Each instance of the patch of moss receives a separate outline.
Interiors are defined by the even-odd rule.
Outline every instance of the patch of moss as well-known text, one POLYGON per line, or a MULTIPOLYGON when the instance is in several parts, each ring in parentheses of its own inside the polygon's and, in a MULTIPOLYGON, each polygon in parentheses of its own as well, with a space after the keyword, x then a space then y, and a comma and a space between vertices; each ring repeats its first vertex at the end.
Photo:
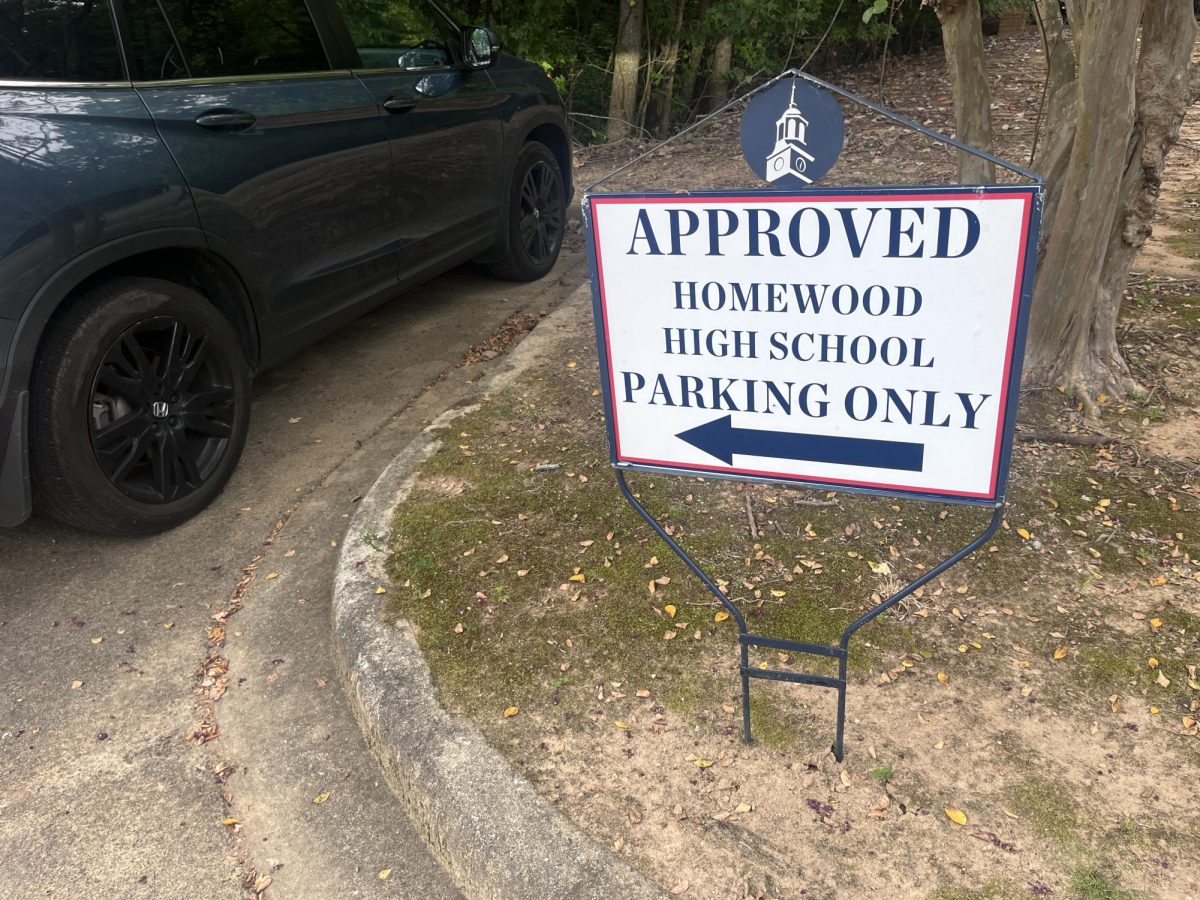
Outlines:
POLYGON ((1097 867, 1088 865, 1077 868, 1071 874, 1069 893, 1080 900, 1134 900, 1138 895, 1120 886, 1116 879, 1097 867))
POLYGON ((1004 794, 1008 805, 1041 836, 1065 846, 1075 846, 1078 842, 1078 806, 1067 784, 1045 775, 1031 774, 1006 787, 1004 794))
POLYGON ((978 887, 970 887, 962 885, 951 885, 940 887, 930 895, 929 900, 1007 900, 1025 895, 1016 885, 993 879, 978 887))

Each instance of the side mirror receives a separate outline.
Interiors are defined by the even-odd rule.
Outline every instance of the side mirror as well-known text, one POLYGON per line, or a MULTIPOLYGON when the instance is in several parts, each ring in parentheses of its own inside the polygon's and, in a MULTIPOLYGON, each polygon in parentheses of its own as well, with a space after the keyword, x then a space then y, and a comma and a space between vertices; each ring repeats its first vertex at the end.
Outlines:
POLYGON ((497 35, 488 28, 476 26, 463 26, 461 32, 463 59, 468 67, 476 69, 485 68, 493 63, 501 48, 500 41, 497 35))

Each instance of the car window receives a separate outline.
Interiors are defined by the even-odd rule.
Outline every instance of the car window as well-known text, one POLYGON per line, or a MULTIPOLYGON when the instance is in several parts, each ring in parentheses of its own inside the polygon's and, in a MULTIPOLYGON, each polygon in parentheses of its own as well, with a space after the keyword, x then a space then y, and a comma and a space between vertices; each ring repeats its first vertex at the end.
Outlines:
POLYGON ((126 0, 124 6, 130 40, 130 64, 138 80, 256 76, 328 70, 329 66, 319 35, 304 0, 219 0, 197 4, 191 0, 126 0))
POLYGON ((341 10, 363 68, 374 69, 391 68, 414 69, 442 68, 451 64, 446 22, 423 0, 338 0, 337 5, 341 10))
POLYGON ((120 81, 124 77, 109 3, 104 0, 0 0, 0 78, 81 82, 120 81))

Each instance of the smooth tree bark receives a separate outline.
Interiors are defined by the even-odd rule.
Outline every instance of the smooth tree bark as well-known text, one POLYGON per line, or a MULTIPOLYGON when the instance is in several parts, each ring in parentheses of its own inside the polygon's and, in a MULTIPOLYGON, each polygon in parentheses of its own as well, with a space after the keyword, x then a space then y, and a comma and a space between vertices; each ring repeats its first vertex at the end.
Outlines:
POLYGON ((661 138, 667 136, 672 121, 675 85, 686 7, 686 0, 677 0, 675 29, 666 42, 663 53, 663 64, 659 94, 659 106, 655 131, 657 136, 661 138))
MULTIPOLYGON (((934 5, 942 30, 944 47, 953 90, 958 139, 973 146, 990 152, 994 143, 990 112, 991 100, 987 78, 979 0, 937 0, 934 5)), ((958 159, 958 181, 969 184, 990 183, 995 180, 995 167, 989 161, 959 150, 958 159)))
POLYGON ((1124 0, 1111 2, 1074 0, 1069 6, 1075 67, 1056 62, 1051 48, 1051 95, 1074 92, 1074 101, 1051 102, 1047 118, 1048 139, 1036 165, 1054 181, 1048 181, 1048 222, 1033 306, 1025 371, 1027 385, 1067 388, 1092 414, 1104 397, 1139 393, 1140 389, 1117 345, 1116 327, 1129 268, 1150 233, 1167 153, 1178 137, 1179 127, 1192 97, 1191 62, 1196 32, 1192 0, 1124 0))
POLYGON ((728 102, 729 90, 729 76, 732 64, 732 35, 726 34, 719 38, 714 47, 712 65, 712 74, 709 90, 709 110, 713 111, 721 108, 728 102))
POLYGON ((632 134, 637 106, 644 0, 620 0, 620 8, 617 37, 613 63, 613 83, 610 99, 607 138, 610 142, 627 138, 632 134))

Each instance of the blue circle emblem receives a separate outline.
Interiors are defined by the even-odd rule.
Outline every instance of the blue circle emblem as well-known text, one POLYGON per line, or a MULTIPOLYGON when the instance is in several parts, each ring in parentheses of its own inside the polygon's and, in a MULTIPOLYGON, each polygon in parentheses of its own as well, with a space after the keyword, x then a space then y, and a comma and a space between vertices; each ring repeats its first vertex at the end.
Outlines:
POLYGON ((742 117, 740 136, 744 157, 753 171, 774 189, 802 189, 815 183, 833 167, 842 149, 845 134, 844 119, 840 105, 829 93, 799 78, 783 80, 755 96, 742 117))

